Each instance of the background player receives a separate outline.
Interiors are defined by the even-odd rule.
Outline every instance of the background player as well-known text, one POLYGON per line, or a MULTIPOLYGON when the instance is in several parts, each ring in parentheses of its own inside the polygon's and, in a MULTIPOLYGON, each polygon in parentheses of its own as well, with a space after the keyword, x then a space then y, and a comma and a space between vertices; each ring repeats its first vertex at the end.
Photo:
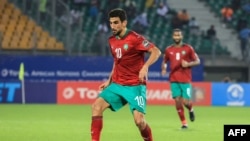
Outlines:
POLYGON ((194 122, 195 118, 191 100, 192 88, 191 83, 190 83, 192 79, 191 68, 192 67, 200 64, 200 60, 198 56, 195 52, 192 46, 188 44, 184 44, 182 41, 183 37, 182 33, 180 29, 174 29, 172 36, 174 41, 174 44, 167 47, 163 56, 162 69, 162 75, 166 75, 167 65, 168 60, 170 63, 170 83, 172 94, 173 99, 174 97, 176 109, 177 111, 182 124, 182 129, 184 129, 188 127, 187 120, 186 122, 184 111, 183 104, 189 111, 190 120, 194 122))
POLYGON ((92 116, 91 131, 92 141, 99 141, 102 128, 103 118, 103 112, 108 108, 114 111, 117 111, 121 108, 128 103, 130 107, 130 110, 133 115, 135 123, 139 129, 141 135, 145 141, 153 141, 151 129, 145 120, 144 115, 146 111, 146 83, 148 71, 149 66, 155 62, 159 57, 161 53, 160 50, 142 36, 134 32, 127 29, 127 21, 126 12, 121 9, 115 9, 109 12, 109 16, 110 26, 114 35, 109 38, 109 43, 111 52, 114 59, 113 68, 111 72, 110 77, 107 81, 100 85, 100 89, 103 90, 99 96, 95 101, 92 106, 92 116), (147 51, 151 54, 146 62, 144 60, 144 55, 147 51))

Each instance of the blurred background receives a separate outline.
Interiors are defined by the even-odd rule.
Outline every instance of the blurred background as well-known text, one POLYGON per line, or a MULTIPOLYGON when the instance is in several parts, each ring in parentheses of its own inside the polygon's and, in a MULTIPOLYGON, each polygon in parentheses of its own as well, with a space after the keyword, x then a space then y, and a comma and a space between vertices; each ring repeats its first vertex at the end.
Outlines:
POLYGON ((192 45, 203 60, 204 58, 203 66, 204 64, 204 81, 222 81, 226 78, 230 78, 230 81, 245 82, 250 81, 249 70, 250 61, 249 48, 250 3, 249 0, 222 0, 218 1, 214 0, 148 0, 1 0, 0 7, 0 43, 1 54, 16 55, 30 55, 28 56, 43 55, 78 56, 110 56, 107 42, 107 38, 111 35, 108 18, 107 20, 108 11, 117 7, 124 8, 127 12, 129 24, 129 28, 141 33, 154 43, 163 51, 165 47, 172 43, 171 33, 173 28, 181 28, 184 33, 184 41, 192 45))
MULTIPOLYGON (((128 22, 128 27, 143 35, 163 51, 169 45, 173 43, 171 35, 174 28, 182 29, 184 36, 184 42, 192 45, 201 59, 201 65, 192 68, 193 83, 192 100, 198 115, 198 122, 189 125, 191 130, 182 135, 176 130, 179 122, 175 116, 174 104, 168 80, 169 75, 161 76, 161 58, 149 68, 149 83, 147 83, 147 100, 149 115, 148 119, 154 129, 156 140, 165 140, 167 131, 169 137, 179 141, 190 138, 194 140, 223 140, 222 128, 224 124, 249 123, 249 115, 250 97, 250 0, 0 0, 0 109, 1 113, 0 122, 0 136, 2 140, 24 141, 31 140, 41 141, 72 140, 72 135, 76 141, 90 138, 89 129, 91 110, 90 106, 100 93, 98 86, 109 77, 113 61, 106 41, 111 34, 108 18, 108 13, 111 9, 119 7, 127 10, 128 22), (77 106, 69 106, 65 104, 73 104, 77 106), (164 105, 155 107, 150 105, 164 105)), ((120 115, 114 117, 110 112, 106 112, 107 124, 117 126, 112 123, 123 123, 127 126, 118 125, 118 130, 112 126, 106 127, 103 138, 110 141, 108 138, 123 140, 128 140, 129 136, 124 137, 120 135, 130 135, 133 139, 137 138, 137 131, 133 130, 134 124, 129 125, 130 119, 121 111, 120 115)))

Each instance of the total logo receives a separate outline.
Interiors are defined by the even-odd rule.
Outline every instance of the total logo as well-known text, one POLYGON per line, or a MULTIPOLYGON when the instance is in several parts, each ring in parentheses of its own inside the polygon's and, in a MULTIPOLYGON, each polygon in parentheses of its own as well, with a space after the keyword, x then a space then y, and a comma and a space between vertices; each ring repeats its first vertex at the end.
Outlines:
POLYGON ((2 77, 7 77, 8 75, 8 70, 6 69, 2 69, 1 72, 2 77))
POLYGON ((228 97, 227 105, 232 106, 243 106, 245 103, 244 99, 243 101, 244 93, 244 89, 241 85, 237 84, 231 84, 227 89, 227 99, 228 97))
POLYGON ((66 87, 63 91, 63 97, 67 100, 69 100, 73 98, 74 97, 79 97, 81 99, 94 99, 99 95, 99 91, 87 88, 81 87, 79 87, 75 89, 71 87, 66 87))

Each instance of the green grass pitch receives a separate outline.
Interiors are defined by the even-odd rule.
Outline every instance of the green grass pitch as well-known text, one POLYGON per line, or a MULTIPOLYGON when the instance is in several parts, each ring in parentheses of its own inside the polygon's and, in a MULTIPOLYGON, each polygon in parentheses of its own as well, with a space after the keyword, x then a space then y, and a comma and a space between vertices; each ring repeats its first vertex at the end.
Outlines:
MULTIPOLYGON (((75 105, 31 104, 24 105, 18 104, 0 104, 0 141, 90 141, 91 105, 75 105)), ((196 118, 196 122, 188 122, 189 126, 189 130, 180 130, 180 122, 174 107, 172 106, 147 106, 147 112, 146 119, 151 127, 155 141, 221 141, 223 140, 223 124, 250 124, 250 116, 249 107, 195 107, 196 118)), ((133 118, 127 106, 115 113, 107 109, 104 114, 104 126, 102 132, 101 141, 142 141, 139 132, 134 124, 133 118)), ((188 119, 188 115, 186 111, 186 116, 188 119)))

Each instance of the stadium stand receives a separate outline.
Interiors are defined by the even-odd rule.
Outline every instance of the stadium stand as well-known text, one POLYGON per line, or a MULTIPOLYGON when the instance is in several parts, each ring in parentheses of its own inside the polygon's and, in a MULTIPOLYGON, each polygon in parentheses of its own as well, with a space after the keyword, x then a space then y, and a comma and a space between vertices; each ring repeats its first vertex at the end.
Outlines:
MULTIPOLYGON (((1 23, 0 25, 0 29, 4 33, 4 38, 2 42, 2 49, 22 49, 31 50, 35 46, 37 49, 42 51, 47 50, 59 50, 57 51, 70 50, 71 52, 82 53, 93 53, 93 48, 96 48, 95 45, 96 36, 99 23, 105 18, 105 14, 107 14, 105 10, 109 9, 109 6, 106 1, 100 1, 98 8, 100 10, 97 17, 94 19, 88 15, 90 5, 82 7, 81 12, 82 13, 81 17, 80 26, 71 26, 70 41, 66 37, 68 31, 64 24, 59 22, 60 16, 56 15, 57 21, 55 29, 55 33, 52 32, 51 23, 51 11, 49 11, 47 16, 48 20, 42 21, 37 20, 37 10, 39 6, 39 2, 30 2, 30 9, 22 9, 22 1, 13 1, 12 0, 13 4, 7 2, 7 0, 4 0, 6 4, 2 5, 3 9, 0 14, 1 19, 7 19, 5 20, 0 20, 6 22, 5 24, 1 23), (11 19, 10 14, 16 20, 8 21, 11 19), (13 34, 17 32, 21 34, 13 34), (34 33, 36 37, 34 40, 34 33), (9 13, 7 14, 1 14, 3 13, 9 13), (38 44, 34 44, 35 41, 38 44), (15 40, 16 42, 11 42, 15 40), (26 15, 22 14, 25 13, 26 15)), ((166 22, 159 18, 156 14, 156 7, 145 8, 146 0, 139 0, 136 4, 136 8, 138 13, 143 11, 147 12, 148 17, 150 25, 145 32, 145 36, 149 38, 153 42, 157 44, 162 51, 167 45, 172 44, 171 33, 172 29, 170 20, 166 22)), ((219 41, 213 43, 209 40, 205 39, 200 36, 189 35, 189 29, 184 27, 184 34, 189 36, 186 36, 184 41, 193 45, 199 54, 206 54, 208 55, 212 53, 211 46, 215 46, 215 50, 216 54, 223 55, 229 55, 230 53, 227 48, 222 46, 219 41)), ((69 10, 75 9, 72 1, 67 1, 65 9, 69 8, 69 10)), ((119 6, 124 8, 124 3, 121 2, 119 6)), ((131 27, 131 23, 132 19, 129 19, 129 27, 131 27)), ((213 0, 208 2, 211 3, 215 1, 213 0)), ((218 9, 220 7, 215 7, 218 9)))
MULTIPOLYGON (((39 7, 39 3, 38 1, 34 1, 30 2, 30 9, 22 9, 23 3, 20 1, 15 1, 15 3, 20 9, 28 11, 25 13, 38 23, 42 28, 47 30, 48 33, 53 35, 56 39, 60 40, 61 42, 56 45, 61 47, 63 43, 66 47, 67 45, 67 50, 71 52, 85 52, 90 53, 90 51, 91 47, 94 42, 94 38, 96 31, 98 25, 101 19, 103 13, 99 13, 96 19, 92 19, 88 14, 89 6, 83 7, 81 9, 81 20, 79 24, 82 24, 77 26, 73 25, 70 26, 70 32, 67 28, 67 24, 66 24, 59 20, 67 14, 63 13, 55 16, 56 20, 55 33, 53 34, 52 31, 53 30, 51 26, 52 24, 51 22, 53 17, 51 9, 52 5, 52 1, 48 1, 49 4, 47 4, 48 9, 45 21, 40 21, 37 17, 37 12, 39 7), (66 43, 68 42, 69 44, 66 43)), ((61 11, 65 11, 70 10, 67 12, 71 12, 72 9, 76 9, 73 4, 72 1, 66 1, 66 3, 61 3, 57 1, 59 6, 58 6, 56 10, 61 11)), ((101 1, 100 8, 104 7, 106 3, 105 1, 101 1)), ((52 39, 49 41, 52 43, 54 39, 52 39)), ((48 46, 53 46, 50 44, 48 44, 48 46)), ((64 18, 68 18, 70 17, 66 17, 64 18)), ((39 44, 43 44, 45 43, 41 43, 39 44)))
MULTIPOLYGON (((166 21, 168 22, 163 22, 162 19, 157 17, 155 8, 150 8, 147 13, 149 14, 150 23, 150 27, 146 33, 146 35, 150 37, 151 40, 157 44, 160 48, 162 50, 168 45, 172 43, 171 35, 172 29, 170 20, 166 21)), ((196 49, 197 53, 207 55, 211 54, 212 50, 211 51, 211 46, 215 46, 215 53, 219 55, 229 55, 230 53, 227 49, 227 48, 222 46, 219 40, 213 43, 211 40, 206 39, 201 36, 197 36, 191 35, 189 33, 190 31, 188 27, 184 27, 183 30, 185 37, 184 42, 191 44, 196 49)), ((173 9, 172 9, 173 11, 175 10, 173 9)))
MULTIPOLYGON (((234 12, 232 20, 232 22, 228 23, 228 27, 233 28, 231 29, 237 30, 238 26, 237 28, 238 24, 237 26, 239 20, 245 20, 249 25, 250 21, 249 15, 248 13, 243 11, 242 7, 250 1, 246 0, 242 0, 238 2, 240 3, 239 7, 235 8, 234 8, 234 12)), ((221 15, 221 9, 224 7, 222 6, 229 5, 230 7, 234 7, 234 4, 233 5, 232 1, 222 0, 218 1, 214 0, 210 0, 208 1, 202 1, 207 4, 206 5, 210 7, 210 9, 215 15, 216 16, 220 17, 221 15)))
MULTIPOLYGON (((232 32, 236 37, 238 41, 238 45, 237 43, 236 46, 240 46, 240 38, 239 34, 241 30, 245 27, 249 26, 250 24, 249 14, 245 8, 249 3, 249 0, 231 0, 233 1, 222 0, 218 1, 214 0, 204 1, 206 0, 199 0, 201 1, 207 6, 214 15, 214 16, 219 18, 220 20, 221 18, 221 22, 225 29, 231 30, 232 32), (223 22, 222 17, 221 11, 224 6, 228 6, 229 7, 233 10, 233 14, 231 20, 228 22, 223 22)), ((239 58, 241 61, 244 58, 243 55, 238 55, 240 56, 236 58, 239 58)))
POLYGON ((12 3, 11 3, 6 0, 1 0, 0 11, 0 22, 1 44, 1 48, 4 50, 32 50, 34 49, 44 51, 48 50, 51 51, 64 51, 64 45, 59 41, 49 34, 49 32, 45 30, 40 26, 32 19, 27 16, 17 7, 12 3))

